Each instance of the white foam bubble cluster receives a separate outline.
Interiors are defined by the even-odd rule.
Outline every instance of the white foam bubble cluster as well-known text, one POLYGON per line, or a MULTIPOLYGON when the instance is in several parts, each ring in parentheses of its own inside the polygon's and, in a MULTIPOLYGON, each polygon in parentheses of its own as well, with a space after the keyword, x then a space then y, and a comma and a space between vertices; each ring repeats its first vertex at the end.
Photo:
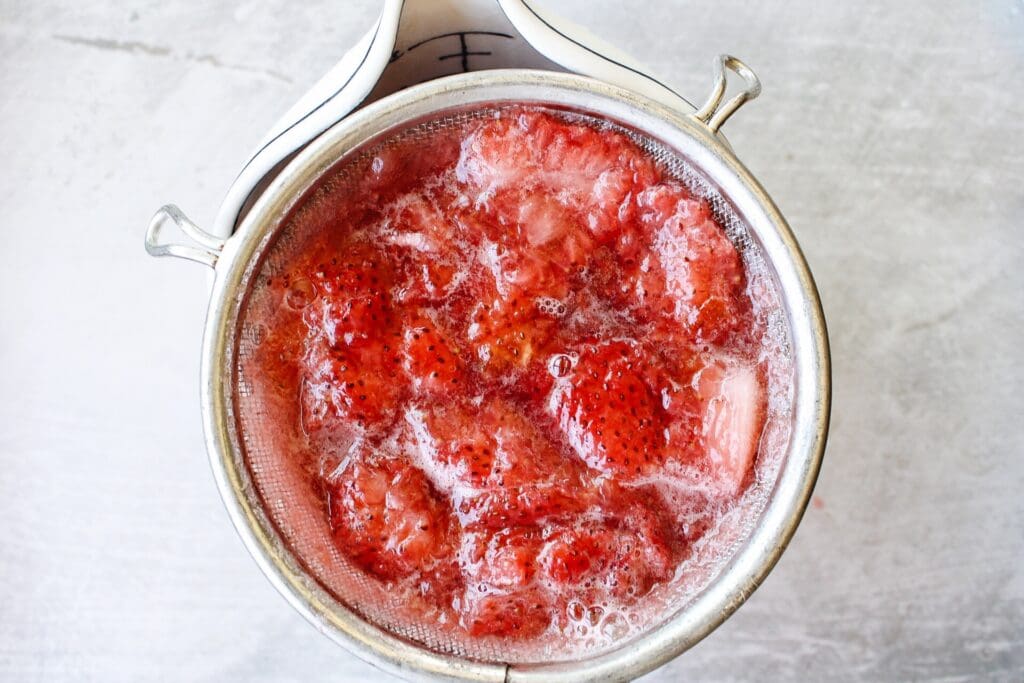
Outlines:
POLYGON ((560 318, 566 315, 568 308, 565 302, 560 300, 549 297, 538 297, 535 301, 540 312, 553 317, 560 318))

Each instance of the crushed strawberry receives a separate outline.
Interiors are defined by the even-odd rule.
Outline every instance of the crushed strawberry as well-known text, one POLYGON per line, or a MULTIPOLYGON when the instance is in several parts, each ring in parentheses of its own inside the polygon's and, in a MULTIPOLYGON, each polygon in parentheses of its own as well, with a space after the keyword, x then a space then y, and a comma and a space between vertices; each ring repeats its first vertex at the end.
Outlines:
POLYGON ((423 410, 411 410, 406 417, 413 428, 421 459, 443 472, 445 476, 476 488, 513 488, 570 476, 573 463, 567 462, 555 445, 509 402, 482 396, 423 410))
POLYGON ((673 568, 671 551, 663 539, 621 527, 613 520, 596 521, 588 519, 570 527, 561 528, 553 534, 543 550, 540 558, 544 580, 556 586, 578 586, 590 601, 600 601, 610 596, 629 599, 635 599, 649 592, 656 582, 663 581, 669 577, 673 568))
POLYGON ((531 638, 539 636, 547 630, 552 618, 552 609, 549 599, 542 590, 536 588, 508 592, 486 593, 469 592, 464 599, 461 622, 470 634, 476 636, 497 636, 521 638, 531 638))
POLYGON ((645 378, 648 362, 643 350, 638 344, 624 339, 585 345, 581 348, 575 368, 570 376, 556 384, 549 406, 568 442, 587 465, 600 471, 628 478, 647 473, 661 461, 665 422, 658 398, 652 391, 645 378))
POLYGON ((343 259, 332 258, 331 262, 318 265, 312 274, 314 289, 320 295, 305 310, 306 321, 312 336, 322 337, 331 347, 356 346, 373 343, 389 330, 393 321, 389 291, 393 283, 392 266, 386 255, 369 246, 357 243, 352 246, 352 252, 343 259))
POLYGON ((698 383, 698 392, 704 407, 701 426, 703 451, 706 455, 708 468, 724 493, 732 497, 739 493, 752 467, 763 420, 763 389, 755 368, 751 365, 719 360, 702 371, 698 383))
POLYGON ((658 175, 652 160, 620 133, 598 130, 584 122, 568 124, 542 112, 525 112, 516 116, 502 117, 474 131, 465 140, 456 170, 457 177, 472 190, 479 190, 478 201, 486 201, 486 194, 504 188, 528 188, 537 196, 550 195, 586 214, 595 234, 611 233, 621 207, 634 188, 656 182, 658 175))
POLYGON ((479 363, 493 374, 506 373, 525 368, 543 352, 546 343, 551 337, 556 327, 558 307, 565 304, 553 303, 552 310, 545 310, 543 301, 522 297, 505 300, 494 298, 477 304, 472 310, 467 335, 479 363))
POLYGON ((674 319, 688 327, 699 341, 721 343, 740 326, 749 301, 744 296, 745 279, 738 253, 721 228, 716 223, 707 202, 693 199, 687 191, 675 185, 658 185, 638 195, 643 223, 653 236, 653 249, 664 277, 665 294, 670 301, 674 319))
POLYGON ((257 350, 261 381, 291 406, 316 462, 337 547, 353 564, 397 590, 428 598, 432 610, 474 637, 537 638, 576 624, 575 610, 594 615, 610 605, 631 605, 673 577, 690 548, 751 482, 766 408, 766 380, 751 340, 759 340, 741 257, 707 204, 670 177, 624 133, 538 109, 512 107, 445 132, 374 149, 351 176, 298 213, 309 233, 298 257, 274 276, 281 322, 257 350))
POLYGON ((484 583, 489 590, 508 590, 528 585, 533 581, 536 571, 536 559, 543 542, 541 531, 534 527, 508 527, 499 531, 475 530, 465 534, 459 556, 460 565, 466 570, 467 579, 479 591, 485 589, 479 584, 484 583))
POLYGON ((401 460, 384 458, 376 460, 371 457, 352 461, 339 473, 331 476, 326 483, 332 525, 347 554, 361 567, 385 580, 393 580, 418 572, 434 571, 450 560, 457 535, 448 506, 434 492, 422 471, 401 460))
POLYGON ((302 394, 305 427, 314 431, 339 418, 355 422, 359 427, 369 430, 385 427, 395 419, 403 392, 399 377, 398 337, 388 291, 391 284, 391 270, 384 256, 363 245, 357 245, 347 259, 318 265, 312 274, 317 295, 304 309, 304 319, 308 330, 302 362, 305 377, 302 394))
POLYGON ((449 392, 456 391, 464 373, 457 347, 442 334, 427 316, 412 320, 406 327, 402 339, 403 367, 411 383, 412 389, 421 395, 442 396, 449 392))
POLYGON ((551 620, 550 598, 533 583, 537 572, 537 558, 543 543, 542 533, 537 527, 510 527, 501 530, 477 529, 464 534, 462 546, 459 552, 459 563, 464 573, 466 589, 463 598, 462 621, 469 631, 475 635, 530 636, 537 635, 545 630, 551 620))
POLYGON ((403 393, 400 377, 399 358, 390 345, 381 340, 369 345, 352 348, 331 348, 321 344, 311 343, 304 358, 305 379, 301 394, 303 408, 304 426, 311 431, 330 427, 339 420, 348 421, 364 430, 375 431, 386 429, 395 419, 403 393))
POLYGON ((461 242, 459 228, 453 219, 442 214, 433 197, 412 193, 402 197, 388 209, 383 220, 382 235, 402 276, 401 285, 395 289, 395 298, 399 303, 422 304, 435 304, 442 301, 456 289, 459 283, 459 265, 466 258, 465 247, 461 242))

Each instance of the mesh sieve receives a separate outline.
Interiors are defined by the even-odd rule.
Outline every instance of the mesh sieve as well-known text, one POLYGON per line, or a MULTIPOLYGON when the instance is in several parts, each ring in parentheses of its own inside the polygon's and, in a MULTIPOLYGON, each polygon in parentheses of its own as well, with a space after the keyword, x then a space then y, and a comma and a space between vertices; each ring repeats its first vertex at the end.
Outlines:
POLYGON ((270 284, 281 275, 311 237, 309 229, 327 220, 330 205, 353 189, 372 158, 388 147, 414 143, 489 116, 506 104, 490 104, 443 111, 386 133, 343 155, 269 236, 259 257, 243 275, 235 318, 230 322, 232 358, 227 374, 232 454, 243 479, 243 490, 252 507, 260 509, 278 536, 272 540, 316 584, 342 605, 376 626, 431 651, 477 661, 510 664, 574 661, 608 652, 659 626, 686 608, 712 581, 751 534, 772 493, 791 436, 793 391, 790 333, 778 287, 764 254, 728 198, 688 159, 664 143, 639 130, 578 110, 557 109, 559 116, 624 133, 650 155, 666 173, 709 201, 717 218, 741 254, 748 274, 748 290, 765 333, 761 359, 767 364, 769 398, 767 419, 755 467, 755 481, 702 539, 695 544, 673 581, 656 588, 630 611, 606 615, 586 636, 552 635, 533 641, 511 641, 494 637, 471 637, 451 623, 428 623, 411 614, 399 594, 353 565, 335 544, 325 512, 323 494, 315 482, 314 455, 294 418, 295 430, 281 429, 280 415, 296 412, 297 399, 281 393, 275 379, 256 372, 256 361, 278 316, 279 302, 270 284))

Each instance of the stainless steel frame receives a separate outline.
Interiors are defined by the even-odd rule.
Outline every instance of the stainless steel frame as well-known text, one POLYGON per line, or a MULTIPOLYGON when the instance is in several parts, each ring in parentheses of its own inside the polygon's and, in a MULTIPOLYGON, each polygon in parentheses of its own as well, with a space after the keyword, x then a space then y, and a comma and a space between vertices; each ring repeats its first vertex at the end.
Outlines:
POLYGON ((772 200, 716 132, 728 117, 761 90, 755 75, 737 59, 722 56, 711 97, 695 114, 682 113, 618 87, 573 74, 520 70, 474 72, 428 82, 397 93, 360 110, 334 125, 297 155, 263 193, 234 235, 223 242, 202 232, 174 207, 166 207, 154 217, 147 235, 147 249, 155 255, 175 255, 213 266, 215 278, 206 324, 202 360, 202 406, 207 445, 216 482, 236 529, 262 570, 289 602, 324 634, 364 659, 403 677, 481 681, 625 681, 656 668, 701 640, 743 603, 773 568, 799 523, 814 486, 826 442, 830 405, 830 363, 826 328, 817 290, 795 238, 772 200), (690 162, 730 203, 752 233, 777 281, 790 327, 795 381, 792 438, 772 494, 751 536, 709 586, 691 603, 659 627, 606 654, 575 662, 529 665, 473 662, 439 654, 394 636, 369 623, 330 596, 305 573, 283 545, 256 500, 242 459, 232 406, 232 375, 238 314, 252 276, 272 240, 292 212, 332 168, 367 141, 404 124, 445 109, 508 101, 550 104, 588 112, 632 127, 670 146, 690 162), (168 221, 178 224, 201 248, 162 243, 159 232, 168 221), (738 72, 748 84, 746 89, 723 106, 726 67, 738 72))

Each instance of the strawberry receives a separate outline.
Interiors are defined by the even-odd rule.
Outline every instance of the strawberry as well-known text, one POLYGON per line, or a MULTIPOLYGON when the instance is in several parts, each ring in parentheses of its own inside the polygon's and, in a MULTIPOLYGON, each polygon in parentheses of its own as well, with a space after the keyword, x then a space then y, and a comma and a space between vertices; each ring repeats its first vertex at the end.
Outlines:
POLYGON ((457 532, 448 505, 434 490, 422 472, 402 459, 351 457, 345 467, 326 482, 331 523, 340 548, 359 566, 385 580, 394 580, 419 572, 440 571, 457 544, 457 532))
POLYGON ((365 342, 373 343, 392 326, 393 322, 389 290, 393 282, 393 271, 390 261, 370 245, 355 243, 348 246, 345 258, 335 258, 314 268, 310 278, 318 295, 305 307, 304 316, 311 336, 322 337, 330 346, 357 346, 365 342))
POLYGON ((458 490, 453 497, 453 506, 464 523, 499 529, 514 525, 544 524, 552 520, 570 517, 585 511, 588 495, 585 489, 586 481, 579 472, 568 469, 564 479, 542 480, 488 488, 458 490))
POLYGON ((674 336, 652 335, 646 347, 649 351, 648 361, 644 371, 645 380, 658 398, 659 405, 665 416, 664 448, 663 461, 673 460, 683 463, 691 463, 699 456, 702 445, 700 437, 703 408, 695 387, 695 376, 706 365, 703 357, 687 342, 674 336))
POLYGON ((467 338, 480 364, 488 373, 495 375, 523 369, 542 353, 556 326, 557 318, 550 312, 559 313, 565 305, 555 301, 548 309, 542 308, 544 301, 539 303, 533 299, 516 297, 506 300, 496 297, 478 304, 471 312, 467 338))
POLYGON ((485 192, 489 189, 517 184, 523 178, 527 177, 533 166, 534 150, 523 143, 524 134, 522 129, 517 129, 511 117, 497 117, 483 123, 467 135, 461 146, 460 156, 455 169, 457 179, 461 183, 485 192))
POLYGON ((558 528, 550 536, 539 558, 543 583, 555 590, 573 589, 582 593, 595 602, 610 596, 629 601, 635 600, 650 591, 654 584, 670 577, 672 569, 672 555, 666 539, 661 535, 629 529, 614 518, 599 520, 588 518, 571 525, 558 528))
POLYGON ((407 420, 413 429, 421 462, 438 469, 441 479, 457 481, 476 489, 514 487, 539 481, 548 481, 553 476, 565 474, 564 459, 546 437, 509 402, 488 397, 480 397, 476 400, 462 401, 421 410, 415 409, 407 412, 407 420))
POLYGON ((386 227, 383 231, 385 240, 391 247, 392 258, 398 262, 401 282, 395 293, 396 299, 402 303, 433 304, 441 302, 454 293, 461 281, 460 266, 466 259, 459 228, 451 216, 443 215, 438 205, 444 199, 430 195, 425 197, 417 193, 409 193, 387 209, 384 220, 386 227))
POLYGON ((640 345, 630 340, 617 340, 584 345, 572 373, 556 382, 547 405, 573 449, 587 465, 599 471, 627 478, 640 476, 648 472, 662 460, 664 420, 657 398, 644 378, 650 362, 640 345))
POLYGON ((485 424, 486 413, 471 402, 459 402, 453 405, 444 405, 424 410, 414 409, 407 411, 406 418, 412 428, 421 465, 429 472, 436 473, 434 477, 448 492, 459 482, 473 486, 484 486, 494 473, 497 443, 490 424, 485 424))
POLYGON ((392 272, 386 260, 370 246, 356 243, 352 245, 347 257, 317 266, 312 274, 316 295, 304 308, 303 317, 306 327, 305 352, 301 362, 303 385, 303 414, 306 428, 314 431, 323 427, 334 418, 346 418, 364 429, 384 428, 393 421, 403 393, 402 385, 396 381, 400 370, 394 317, 388 293, 392 272))
POLYGON ((304 379, 302 396, 304 424, 308 430, 314 431, 329 425, 338 418, 342 418, 364 430, 380 431, 392 423, 400 405, 404 388, 397 380, 400 376, 399 357, 387 342, 378 342, 357 347, 335 349, 314 342, 308 344, 303 361, 304 379))
POLYGON ((540 530, 530 527, 509 527, 496 531, 478 529, 465 532, 459 555, 459 565, 462 570, 466 591, 460 604, 462 624, 474 635, 514 635, 522 637, 532 637, 546 630, 551 618, 549 598, 532 585, 537 568, 536 559, 542 543, 540 530))
POLYGON ((551 620, 551 607, 545 594, 537 588, 506 593, 477 593, 469 590, 463 600, 464 604, 461 616, 461 623, 472 636, 496 636, 522 638, 534 638, 544 633, 549 627, 551 620))
POLYGON ((422 316, 405 327, 402 346, 403 368, 411 381, 412 389, 419 394, 435 396, 443 396, 460 388, 466 381, 458 351, 436 327, 428 317, 422 316))
POLYGON ((626 245, 602 247, 595 251, 589 266, 589 285, 616 310, 628 314, 630 318, 638 323, 645 324, 673 314, 675 305, 665 295, 665 274, 660 262, 648 247, 634 241, 626 245))
POLYGON ((465 533, 462 538, 462 545, 459 552, 459 563, 468 584, 473 585, 479 590, 482 583, 492 590, 510 590, 526 586, 532 582, 536 571, 536 559, 542 543, 540 530, 534 527, 514 526, 495 531, 487 529, 476 529, 465 533))
POLYGON ((421 185, 424 178, 444 172, 455 164, 460 152, 459 130, 453 129, 445 134, 435 135, 430 142, 429 148, 425 149, 423 145, 390 145, 377 149, 372 157, 367 161, 362 173, 358 177, 358 185, 351 193, 360 199, 377 205, 384 205, 405 193, 421 185))
POLYGON ((456 170, 457 178, 463 183, 482 192, 483 198, 501 188, 538 186, 550 194, 564 196, 567 204, 586 214, 599 233, 604 230, 634 187, 654 182, 657 176, 653 162, 622 134, 596 130, 585 123, 569 123, 543 111, 525 111, 516 116, 500 116, 485 122, 470 134, 464 143, 456 170))
POLYGON ((715 222, 708 202, 695 200, 681 187, 663 184, 644 191, 638 197, 642 220, 652 236, 652 247, 664 276, 664 289, 671 306, 672 317, 687 326, 697 341, 721 344, 740 327, 748 304, 744 295, 745 279, 739 254, 724 232, 715 222))
POLYGON ((639 187, 636 173, 620 166, 603 171, 598 177, 592 188, 592 203, 585 209, 585 222, 592 235, 599 243, 606 244, 611 242, 618 236, 619 232, 631 227, 636 214, 636 207, 632 195, 639 187))
POLYGON ((523 187, 496 192, 489 200, 487 207, 480 209, 475 225, 483 237, 479 249, 481 259, 493 276, 493 287, 498 295, 506 300, 521 297, 564 299, 570 291, 569 277, 586 265, 593 242, 581 226, 578 212, 564 206, 553 197, 523 187))
POLYGON ((501 400, 481 399, 479 404, 470 401, 426 410, 409 410, 406 415, 415 436, 419 462, 451 497, 453 505, 463 523, 493 528, 533 524, 546 519, 581 511, 580 495, 586 483, 578 465, 571 459, 564 457, 540 430, 511 404, 501 400))
POLYGON ((558 354, 562 346, 555 336, 560 323, 565 321, 573 306, 573 295, 563 300, 522 294, 504 297, 497 293, 493 283, 485 282, 475 284, 474 302, 465 319, 452 329, 465 343, 468 361, 487 386, 500 391, 508 391, 513 397, 533 401, 544 396, 550 387, 552 378, 548 366, 553 356, 558 354))
POLYGON ((701 371, 697 383, 698 393, 703 405, 702 427, 703 451, 706 455, 706 467, 724 495, 733 496, 740 491, 751 469, 756 454, 765 414, 765 397, 755 366, 719 358, 701 371))
POLYGON ((624 488, 606 477, 592 482, 578 481, 565 491, 572 496, 571 514, 529 520, 530 526, 515 526, 528 521, 523 519, 507 520, 493 531, 478 525, 465 535, 460 560, 467 586, 477 586, 490 592, 529 588, 535 579, 554 596, 577 595, 596 603, 612 597, 632 600, 648 591, 656 581, 664 580, 673 567, 672 532, 659 495, 651 488, 624 488))
POLYGON ((509 251, 498 253, 496 275, 502 293, 509 287, 525 292, 535 292, 538 283, 548 287, 585 266, 595 244, 613 245, 618 242, 627 251, 638 241, 634 225, 637 212, 635 194, 659 178, 654 163, 623 135, 595 129, 582 123, 570 124, 543 112, 533 111, 514 117, 501 117, 485 122, 470 135, 463 147, 456 175, 487 213, 493 224, 505 228, 489 238, 509 251))

